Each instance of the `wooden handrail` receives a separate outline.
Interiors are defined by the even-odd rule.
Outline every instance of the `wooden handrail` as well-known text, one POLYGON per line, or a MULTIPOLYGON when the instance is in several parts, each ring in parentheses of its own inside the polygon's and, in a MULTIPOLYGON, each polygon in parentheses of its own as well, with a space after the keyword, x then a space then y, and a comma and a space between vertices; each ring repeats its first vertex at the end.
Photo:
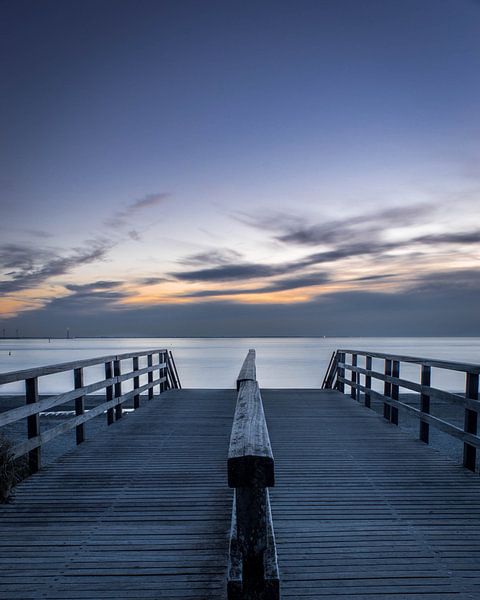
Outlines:
MULTIPOLYGON (((480 438, 478 430, 478 415, 480 411, 479 390, 479 381, 480 365, 381 353, 361 350, 340 349, 336 351, 335 369, 336 381, 335 388, 341 392, 345 393, 345 385, 350 387, 350 394, 353 399, 360 401, 363 393, 365 406, 371 408, 371 398, 383 402, 383 416, 394 424, 398 425, 398 412, 400 407, 419 420, 419 440, 429 444, 429 429, 430 425, 462 441, 464 446, 463 459, 464 466, 472 471, 476 470, 477 451, 480 447, 480 438), (465 373, 465 393, 460 395, 431 386, 431 368, 453 370, 465 373), (431 403, 436 400, 450 402, 464 407, 464 425, 463 429, 436 416, 431 415, 431 403), (400 376, 401 363, 421 365, 420 382, 414 382, 400 376), (400 400, 399 391, 401 387, 420 394, 420 408, 416 408, 400 400), (372 359, 382 359, 384 363, 383 373, 372 368, 372 359), (372 379, 383 382, 383 393, 372 390, 372 379), (365 358, 365 366, 358 365, 358 357, 365 358), (351 373, 351 379, 346 376, 347 370, 351 373), (347 361, 347 356, 351 356, 351 361, 347 361)), ((332 389, 334 376, 325 377, 324 387, 332 389)))
POLYGON ((27 454, 31 473, 41 469, 41 449, 42 445, 67 431, 75 428, 77 445, 85 440, 84 424, 102 413, 106 412, 109 425, 122 417, 122 405, 127 401, 133 399, 133 409, 139 408, 141 393, 146 391, 149 399, 153 399, 153 389, 158 386, 160 392, 181 386, 171 352, 165 349, 154 349, 145 351, 105 356, 0 374, 0 385, 24 380, 26 405, 0 413, 0 427, 27 418, 28 441, 17 443, 13 449, 14 458, 19 458, 27 454), (74 378, 74 389, 44 398, 39 398, 38 383, 40 377, 73 370, 74 378), (57 426, 41 433, 40 426, 40 413, 71 401, 75 401, 75 416, 57 426), (98 365, 105 366, 105 378, 92 384, 84 385, 83 378, 83 368, 98 365), (84 402, 86 395, 105 389, 106 401, 89 410, 85 410, 84 402), (132 359, 132 370, 121 374, 121 361, 132 359), (122 393, 122 383, 133 379, 133 390, 127 393, 122 393), (142 356, 147 358, 147 367, 139 368, 139 360, 142 356), (147 375, 148 382, 140 386, 141 375, 147 375), (153 364, 153 355, 158 355, 158 363, 153 364), (158 372, 158 377, 154 378, 154 372, 158 372), (169 376, 174 369, 175 376, 169 376))
POLYGON ((255 362, 256 358, 256 354, 254 349, 250 349, 247 354, 242 366, 239 374, 237 378, 237 391, 239 391, 241 383, 245 381, 256 381, 256 366, 255 362))
POLYGON ((150 354, 153 355, 167 352, 167 349, 149 349, 149 350, 120 354, 110 355, 79 360, 31 368, 23 370, 0 373, 0 385, 25 380, 31 378, 54 374, 67 371, 72 371, 76 368, 94 366, 102 363, 132 359, 136 357, 142 357, 150 354))
POLYGON ((477 374, 480 374, 480 365, 476 364, 441 360, 418 357, 414 357, 405 355, 399 355, 367 351, 363 350, 338 349, 336 353, 354 354, 358 356, 369 356, 373 358, 378 358, 401 362, 410 363, 439 368, 477 374))
POLYGON ((237 381, 238 390, 237 403, 232 428, 227 462, 229 487, 235 489, 233 501, 227 590, 229 600, 247 600, 254 599, 277 600, 280 596, 278 566, 273 525, 268 488, 275 486, 274 461, 259 386, 255 378, 255 350, 250 350, 244 362, 237 381))

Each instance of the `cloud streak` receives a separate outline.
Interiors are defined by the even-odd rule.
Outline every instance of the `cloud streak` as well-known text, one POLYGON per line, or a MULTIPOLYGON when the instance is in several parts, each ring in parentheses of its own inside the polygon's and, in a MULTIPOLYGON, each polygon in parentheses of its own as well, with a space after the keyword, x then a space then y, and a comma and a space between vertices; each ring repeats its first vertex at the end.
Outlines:
POLYGON ((84 247, 75 248, 72 253, 67 256, 62 256, 52 250, 41 250, 27 246, 16 245, 13 250, 11 244, 0 247, 0 268, 4 270, 13 269, 4 274, 7 278, 0 282, 0 292, 6 294, 36 287, 53 277, 67 274, 80 266, 104 260, 108 251, 113 247, 112 242, 104 239, 95 239, 86 242, 84 247))
POLYGON ((183 297, 196 298, 202 298, 226 296, 248 295, 261 294, 269 294, 277 292, 288 291, 308 287, 324 285, 330 281, 329 275, 325 273, 316 273, 303 276, 287 278, 275 281, 268 285, 245 289, 215 289, 195 291, 190 293, 184 294, 183 297))
MULTIPOLYGON (((117 211, 109 218, 105 219, 105 224, 112 229, 121 228, 131 225, 131 220, 140 213, 148 209, 156 207, 164 203, 168 199, 169 194, 163 192, 161 193, 154 193, 148 194, 143 197, 132 202, 122 209, 117 211)), ((139 240, 139 234, 134 228, 127 233, 134 240, 139 240)))

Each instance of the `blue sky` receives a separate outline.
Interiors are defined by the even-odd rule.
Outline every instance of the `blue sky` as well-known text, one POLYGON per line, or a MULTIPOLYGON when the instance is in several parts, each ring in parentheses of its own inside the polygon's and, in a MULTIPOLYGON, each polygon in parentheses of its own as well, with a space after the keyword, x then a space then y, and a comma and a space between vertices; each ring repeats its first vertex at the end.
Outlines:
POLYGON ((346 308, 359 315, 350 333, 392 334, 394 320, 406 334, 480 334, 475 298, 478 293, 480 154, 480 3, 470 0, 240 2, 60 1, 21 1, 0 1, 0 66, 4 92, 0 98, 1 143, 0 148, 0 277, 2 326, 33 335, 61 334, 67 325, 79 335, 152 334, 209 335, 343 334, 346 308))

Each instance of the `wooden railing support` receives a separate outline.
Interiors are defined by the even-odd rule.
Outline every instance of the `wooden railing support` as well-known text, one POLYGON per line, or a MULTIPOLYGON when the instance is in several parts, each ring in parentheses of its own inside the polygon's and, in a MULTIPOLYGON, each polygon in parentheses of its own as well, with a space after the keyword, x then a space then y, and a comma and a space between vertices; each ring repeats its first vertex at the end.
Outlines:
MULTIPOLYGON (((26 405, 36 404, 38 401, 38 380, 37 376, 32 378, 26 379, 25 383, 26 399, 26 405)), ((40 435, 40 417, 39 413, 36 413, 27 417, 27 434, 29 440, 40 435)), ((41 446, 28 451, 28 464, 30 473, 36 473, 41 467, 41 446)))
MULTIPOLYGON (((352 399, 358 400, 359 398, 359 392, 357 388, 357 373, 354 371, 352 371, 351 387, 351 391, 350 395, 352 399)), ((357 366, 357 354, 353 353, 352 356, 352 364, 353 366, 357 366)), ((359 375, 358 378, 359 380, 359 375)))
POLYGON ((345 389, 344 379, 345 377, 345 368, 342 366, 345 362, 345 358, 346 354, 343 352, 337 352, 337 353, 339 357, 339 363, 337 369, 338 374, 337 381, 337 390, 343 393, 344 393, 345 389))
MULTIPOLYGON (((136 411, 140 406, 140 394, 135 393, 133 397, 133 406, 136 411)), ((139 370, 139 360, 138 356, 134 356, 132 360, 132 367, 135 372, 139 370)), ((133 379, 133 388, 136 393, 140 385, 140 379, 137 374, 133 379)))
MULTIPOLYGON (((464 431, 469 434, 477 435, 478 419, 478 412, 466 406, 465 408, 464 425, 464 431)), ((467 373, 466 382, 466 391, 465 395, 467 399, 474 400, 478 400, 479 384, 479 375, 477 374, 467 373)), ((466 468, 474 472, 476 468, 476 447, 467 442, 464 442, 464 446, 463 463, 466 468)))
POLYGON ((163 349, 109 356, 105 356, 5 373, 0 373, 0 386, 14 382, 24 381, 26 405, 0 412, 0 428, 23 419, 27 420, 27 440, 19 442, 12 448, 13 457, 18 458, 27 455, 31 473, 38 471, 41 466, 41 449, 44 444, 70 430, 75 428, 77 445, 85 440, 85 423, 90 420, 106 412, 108 425, 121 418, 123 403, 133 399, 134 409, 139 407, 142 393, 147 393, 149 398, 153 398, 153 390, 158 387, 161 391, 168 389, 167 380, 167 369, 169 361, 173 366, 174 374, 171 380, 171 387, 180 388, 180 382, 173 356, 163 349), (41 376, 73 371, 73 389, 56 395, 39 398, 38 381, 41 376), (54 407, 63 405, 69 402, 74 402, 74 417, 44 431, 40 432, 40 414, 54 407), (84 385, 84 369, 91 366, 103 366, 105 375, 103 380, 84 385), (105 400, 92 408, 86 409, 85 402, 87 395, 96 393, 100 390, 105 390, 105 400), (133 360, 133 371, 122 374, 121 361, 133 360), (125 394, 122 390, 122 382, 133 379, 133 389, 125 394), (147 357, 148 367, 139 368, 139 357, 147 357), (165 357, 165 362, 153 363, 153 354, 165 357), (148 383, 140 386, 140 377, 147 375, 148 383), (158 372, 158 378, 154 377, 154 372, 158 372))
MULTIPOLYGON (((148 353, 147 358, 147 366, 152 368, 153 364, 153 355, 148 353)), ((152 385, 148 390, 148 400, 152 400, 154 396, 154 392, 153 387, 152 385)), ((147 379, 149 384, 153 384, 153 371, 149 371, 147 379)))
MULTIPOLYGON (((393 359, 392 364, 392 377, 398 379, 400 376, 400 365, 399 361, 393 359)), ((398 407, 393 405, 392 404, 390 412, 390 420, 393 424, 398 425, 398 407)), ((398 401, 399 399, 399 385, 392 382, 391 387, 391 399, 398 401)))
POLYGON ((369 409, 371 406, 371 397, 370 393, 371 387, 371 377, 370 372, 372 369, 372 357, 368 355, 366 357, 366 369, 367 373, 365 376, 365 406, 369 409))
MULTIPOLYGON (((384 366, 384 372, 385 376, 392 376, 392 361, 389 359, 385 359, 384 366)), ((390 421, 391 413, 391 405, 384 401, 383 408, 383 414, 384 418, 390 421)), ((387 398, 391 398, 391 384, 389 380, 385 380, 384 385, 384 394, 387 398)))
MULTIPOLYGON (((419 437, 421 441, 427 444, 429 443, 429 423, 420 417, 420 426, 419 437)), ((430 387, 431 383, 431 367, 423 365, 421 367, 421 387, 430 387)), ((430 395, 422 392, 420 398, 420 409, 423 414, 428 415, 430 414, 430 395)))
MULTIPOLYGON (((83 367, 79 367, 74 370, 74 385, 75 389, 79 389, 84 387, 83 372, 83 367)), ((85 410, 85 397, 83 395, 75 399, 75 412, 76 416, 80 416, 84 414, 85 410)), ((82 443, 85 438, 85 423, 81 423, 76 426, 76 441, 77 445, 82 443)))
MULTIPOLYGON (((467 468, 476 471, 477 451, 480 447, 480 438, 478 430, 478 415, 480 411, 479 390, 480 365, 389 354, 358 350, 338 349, 335 354, 338 358, 336 362, 337 390, 344 392, 345 386, 350 386, 350 397, 357 399, 362 391, 365 396, 365 406, 371 408, 371 398, 383 402, 383 416, 393 424, 398 425, 400 408, 419 420, 419 439, 425 443, 429 443, 429 430, 431 426, 461 441, 464 447, 463 465, 467 468), (431 387, 431 368, 464 372, 466 376, 465 394, 454 393, 431 387), (431 415, 431 402, 436 399, 464 406, 464 425, 463 429, 437 416, 431 415), (421 382, 413 382, 400 376, 401 363, 421 365, 421 382), (419 409, 400 399, 400 387, 416 392, 420 398, 419 409), (383 372, 372 370, 372 358, 385 360, 383 372), (372 389, 372 379, 383 383, 383 394, 372 389), (365 356, 365 368, 358 366, 357 356, 365 356), (346 362, 346 355, 352 355, 351 363, 346 362), (351 371, 351 379, 346 378, 345 371, 351 371), (361 375, 365 376, 364 386, 361 379, 361 375)), ((330 374, 324 381, 326 386, 331 379, 330 374)))
MULTIPOLYGON (((121 363, 118 359, 113 361, 113 373, 115 378, 121 377, 121 363)), ((114 385, 114 398, 117 399, 122 396, 122 386, 121 381, 117 381, 114 385)), ((115 420, 118 420, 122 418, 122 404, 118 403, 115 407, 115 420)))
MULTIPOLYGON (((113 378, 113 370, 112 361, 105 362, 105 379, 109 380, 113 378)), ((113 424, 115 420, 114 408, 107 408, 107 425, 113 424)), ((106 400, 108 404, 113 398, 113 385, 106 385, 106 400)))

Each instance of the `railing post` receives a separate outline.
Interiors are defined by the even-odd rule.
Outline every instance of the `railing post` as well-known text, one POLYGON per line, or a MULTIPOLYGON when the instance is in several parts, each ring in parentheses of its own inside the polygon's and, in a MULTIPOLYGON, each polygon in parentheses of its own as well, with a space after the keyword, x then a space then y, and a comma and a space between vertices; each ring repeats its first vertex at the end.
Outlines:
MULTIPOLYGON (((351 392, 350 394, 352 399, 358 399, 358 390, 355 384, 356 384, 358 379, 356 371, 352 370, 351 373, 351 392)), ((357 354, 352 354, 352 367, 358 366, 357 365, 357 354)))
MULTIPOLYGON (((161 366, 162 362, 162 354, 160 351, 158 354, 158 378, 161 379, 162 377, 162 372, 163 370, 161 366)), ((158 385, 158 392, 160 395, 163 391, 163 385, 161 381, 158 385)))
MULTIPOLYGON (((391 406, 384 401, 383 411, 383 415, 385 419, 390 420, 391 416, 391 406)), ((392 372, 392 361, 389 359, 385 359, 385 363, 384 372, 385 375, 391 376, 392 372)), ((391 397, 391 383, 386 381, 384 383, 384 395, 389 398, 391 397)))
MULTIPOLYGON (((83 367, 79 367, 74 369, 74 385, 75 389, 79 389, 84 386, 83 371, 83 367)), ((75 399, 75 412, 76 416, 84 415, 85 409, 85 396, 82 395, 81 397, 75 399)), ((85 438, 85 425, 86 424, 82 423, 76 426, 76 441, 77 445, 82 443, 85 438)))
MULTIPOLYGON (((466 376, 466 391, 465 395, 466 399, 478 400, 479 384, 479 374, 467 373, 466 376)), ((477 427, 478 415, 476 411, 465 406, 464 427, 464 431, 477 436, 477 427)), ((472 471, 476 471, 476 447, 464 441, 463 463, 466 468, 472 471)))
MULTIPOLYGON (((152 354, 148 354, 147 357, 147 363, 148 367, 152 367, 153 365, 153 358, 152 354)), ((152 400, 154 396, 154 394, 153 387, 149 387, 148 390, 148 400, 152 400)), ((153 375, 153 371, 149 371, 148 374, 148 383, 150 384, 152 383, 154 378, 153 375)))
MULTIPOLYGON (((431 367, 429 366, 422 365, 421 370, 421 385, 423 386, 430 387, 431 383, 431 367)), ((421 441, 427 444, 429 443, 429 423, 424 421, 420 420, 420 427, 419 436, 421 441)), ((430 395, 422 393, 420 399, 420 408, 421 412, 426 414, 430 414, 430 395)))
MULTIPOLYGON (((390 420, 393 424, 398 425, 398 407, 394 406, 391 406, 390 416, 390 420)), ((399 378, 400 374, 400 362, 397 360, 392 360, 392 376, 398 378, 399 378)), ((392 383, 391 388, 391 399, 399 401, 399 388, 398 384, 392 383)))
MULTIPOLYGON (((121 361, 117 359, 113 361, 113 369, 114 377, 119 377, 121 374, 121 361)), ((122 385, 120 381, 119 381, 114 384, 114 398, 120 398, 122 394, 122 385)), ((115 407, 115 419, 118 420, 122 418, 122 405, 118 403, 115 407)))
MULTIPOLYGON (((26 404, 33 404, 38 402, 38 377, 34 377, 25 380, 26 404)), ((41 467, 41 447, 39 446, 28 452, 28 461, 30 473, 36 473, 41 467)), ((40 417, 39 413, 27 417, 27 431, 28 439, 36 437, 40 434, 40 417)))
MULTIPOLYGON (((135 394, 133 399, 133 403, 134 409, 138 409, 140 405, 140 396, 139 394, 135 394)), ((138 356, 134 357, 133 358, 133 371, 136 372, 139 370, 139 360, 138 356)), ((138 375, 133 377, 133 387, 134 391, 138 389, 139 387, 139 377, 138 375)))
MULTIPOLYGON (((166 353, 162 352, 159 355, 159 360, 160 364, 164 364, 165 362, 165 354, 166 353)), ((159 371, 159 375, 162 380, 165 376, 165 367, 162 367, 159 371)), ((164 392, 166 388, 165 386, 165 382, 161 382, 160 385, 160 393, 164 392)))
MULTIPOLYGON (((345 387, 344 383, 343 381, 339 381, 339 378, 345 378, 345 368, 342 366, 338 366, 337 388, 341 393, 344 393, 345 387)), ((341 363, 345 364, 345 356, 346 356, 344 352, 340 352, 339 355, 339 363, 341 363)))
POLYGON ((242 551, 243 575, 243 588, 244 598, 255 597, 254 594, 262 590, 264 579, 264 555, 267 545, 266 500, 267 487, 262 486, 253 486, 251 487, 238 487, 235 491, 238 542, 242 551))
MULTIPOLYGON (((113 378, 113 373, 112 362, 110 361, 105 363, 105 377, 107 380, 113 378)), ((115 419, 114 414, 114 409, 110 407, 107 411, 107 425, 113 424, 115 419)), ((106 402, 113 400, 113 387, 113 385, 106 386, 106 402)))
MULTIPOLYGON (((365 393, 365 406, 368 408, 372 407, 371 406, 371 397, 370 393, 367 391, 365 393)), ((366 373, 365 380, 365 384, 366 390, 371 390, 371 375, 367 374, 366 373)), ((366 358, 366 370, 371 372, 372 368, 372 357, 367 355, 366 358)))

